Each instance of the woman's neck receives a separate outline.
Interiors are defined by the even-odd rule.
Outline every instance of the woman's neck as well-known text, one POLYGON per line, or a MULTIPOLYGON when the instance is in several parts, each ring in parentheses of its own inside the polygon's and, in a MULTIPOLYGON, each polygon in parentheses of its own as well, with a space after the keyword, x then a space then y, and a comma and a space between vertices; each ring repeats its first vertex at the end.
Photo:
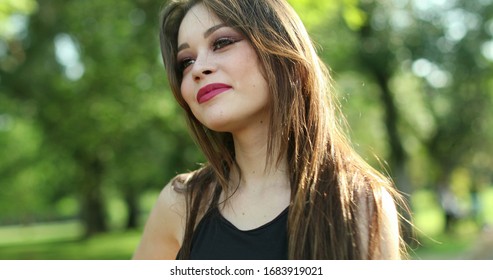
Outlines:
POLYGON ((287 159, 284 155, 278 163, 279 153, 275 150, 270 158, 268 148, 268 136, 266 131, 259 131, 248 135, 243 134, 241 138, 233 134, 234 139, 236 160, 237 166, 240 170, 233 170, 232 183, 237 185, 245 189, 265 188, 267 186, 273 187, 277 186, 281 187, 284 186, 289 188, 289 181, 287 159))

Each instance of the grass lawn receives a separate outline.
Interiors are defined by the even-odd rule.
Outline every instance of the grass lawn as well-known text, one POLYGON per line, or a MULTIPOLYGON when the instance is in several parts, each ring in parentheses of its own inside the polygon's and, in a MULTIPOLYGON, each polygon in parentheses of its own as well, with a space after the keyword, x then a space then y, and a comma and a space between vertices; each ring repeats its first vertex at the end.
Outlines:
POLYGON ((141 232, 137 231, 114 232, 98 235, 86 240, 80 239, 81 233, 80 226, 75 222, 67 223, 43 225, 36 225, 17 231, 20 232, 24 231, 23 236, 15 236, 11 235, 16 229, 10 228, 6 229, 4 228, 0 229, 0 236, 10 236, 12 242, 7 243, 3 237, 0 246, 0 259, 7 260, 125 260, 130 259, 139 241, 141 232), (30 233, 35 233, 32 238, 26 238, 30 233))

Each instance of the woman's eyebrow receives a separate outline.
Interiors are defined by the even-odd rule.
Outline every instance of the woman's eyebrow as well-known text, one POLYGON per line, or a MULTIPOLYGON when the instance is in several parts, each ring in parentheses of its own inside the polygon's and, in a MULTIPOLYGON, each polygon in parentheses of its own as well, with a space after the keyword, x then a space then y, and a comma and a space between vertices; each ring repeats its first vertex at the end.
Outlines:
MULTIPOLYGON (((226 24, 222 23, 217 25, 216 25, 209 28, 204 32, 204 38, 206 38, 208 37, 217 30, 221 28, 226 26, 226 24)), ((178 52, 182 50, 190 47, 188 43, 184 43, 180 45, 177 50, 178 52)))
POLYGON ((190 47, 188 43, 184 43, 182 44, 178 47, 177 52, 180 52, 182 50, 190 47))
POLYGON ((204 32, 204 38, 206 38, 212 34, 212 33, 221 28, 226 26, 226 24, 222 23, 211 27, 204 32))

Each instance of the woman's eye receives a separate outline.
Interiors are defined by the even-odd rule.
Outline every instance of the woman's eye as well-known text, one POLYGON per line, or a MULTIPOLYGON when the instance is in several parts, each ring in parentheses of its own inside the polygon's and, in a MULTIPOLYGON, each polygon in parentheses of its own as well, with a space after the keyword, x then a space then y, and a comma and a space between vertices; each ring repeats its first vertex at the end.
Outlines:
POLYGON ((213 44, 213 50, 215 51, 232 44, 236 42, 238 42, 237 41, 231 38, 219 38, 221 39, 217 39, 213 44))
POLYGON ((190 58, 185 58, 180 61, 179 66, 180 70, 183 71, 187 68, 194 63, 194 60, 190 58))

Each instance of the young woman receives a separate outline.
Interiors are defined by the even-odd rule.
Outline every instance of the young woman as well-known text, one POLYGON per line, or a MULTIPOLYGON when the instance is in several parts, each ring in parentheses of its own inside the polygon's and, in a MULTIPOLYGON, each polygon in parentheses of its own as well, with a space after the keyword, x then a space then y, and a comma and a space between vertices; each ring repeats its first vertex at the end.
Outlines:
POLYGON ((399 195, 388 180, 360 158, 351 147, 339 126, 341 119, 334 99, 328 71, 319 58, 301 21, 293 9, 283 0, 179 0, 170 2, 163 11, 160 34, 163 59, 172 91, 186 113, 192 133, 208 160, 201 169, 175 177, 162 191, 145 227, 141 242, 134 255, 135 259, 400 259, 403 246, 399 232, 399 218, 396 208, 399 195))

